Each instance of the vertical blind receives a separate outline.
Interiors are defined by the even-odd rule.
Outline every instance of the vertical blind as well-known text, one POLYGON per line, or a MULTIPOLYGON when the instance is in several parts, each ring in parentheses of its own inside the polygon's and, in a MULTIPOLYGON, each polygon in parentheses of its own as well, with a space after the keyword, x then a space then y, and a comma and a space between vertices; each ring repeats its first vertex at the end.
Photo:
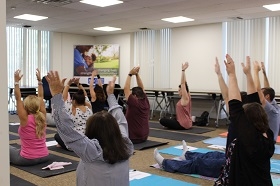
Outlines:
MULTIPOLYGON (((14 87, 14 72, 18 69, 20 69, 23 76, 19 86, 37 87, 36 69, 38 68, 41 72, 42 77, 47 74, 49 70, 50 56, 50 33, 47 31, 42 31, 23 28, 9 27, 6 28, 7 40, 7 61, 8 87, 14 87)), ((8 88, 8 99, 9 101, 8 110, 12 112, 15 108, 14 101, 12 95, 11 89, 8 88)))
POLYGON ((145 87, 152 88, 170 88, 169 82, 170 76, 170 43, 171 29, 164 29, 160 30, 147 30, 143 31, 135 32, 134 37, 134 66, 140 65, 140 71, 144 71, 146 75, 141 77, 145 87))

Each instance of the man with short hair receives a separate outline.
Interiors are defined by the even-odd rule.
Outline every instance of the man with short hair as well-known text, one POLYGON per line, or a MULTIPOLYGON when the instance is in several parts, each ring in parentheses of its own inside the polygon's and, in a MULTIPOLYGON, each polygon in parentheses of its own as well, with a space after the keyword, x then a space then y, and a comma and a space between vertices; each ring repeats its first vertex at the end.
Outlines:
POLYGON ((131 69, 127 77, 124 88, 124 92, 127 102, 126 102, 128 106, 126 112, 126 118, 128 123, 129 137, 131 141, 135 144, 144 142, 147 140, 149 133, 149 120, 150 106, 149 101, 145 92, 143 84, 139 74, 140 67, 133 67, 135 68, 131 69), (139 86, 135 87, 133 87, 130 91, 130 87, 132 76, 136 76, 137 85, 139 86))

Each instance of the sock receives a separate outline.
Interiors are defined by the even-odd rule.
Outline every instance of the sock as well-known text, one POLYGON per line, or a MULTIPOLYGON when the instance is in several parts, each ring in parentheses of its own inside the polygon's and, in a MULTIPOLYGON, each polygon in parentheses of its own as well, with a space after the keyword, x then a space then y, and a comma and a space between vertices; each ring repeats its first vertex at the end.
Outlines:
POLYGON ((157 147, 154 151, 154 158, 157 163, 161 166, 162 166, 162 163, 164 159, 160 154, 158 151, 157 147))
POLYGON ((186 144, 185 140, 182 140, 183 151, 181 157, 181 158, 185 160, 186 158, 185 159, 185 154, 188 150, 187 144, 186 144))

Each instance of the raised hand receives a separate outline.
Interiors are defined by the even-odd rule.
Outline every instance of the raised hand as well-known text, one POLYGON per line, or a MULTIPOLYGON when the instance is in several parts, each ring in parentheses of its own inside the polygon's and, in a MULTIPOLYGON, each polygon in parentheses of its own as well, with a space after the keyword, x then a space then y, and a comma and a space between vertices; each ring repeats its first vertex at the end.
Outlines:
POLYGON ((140 68, 139 65, 138 67, 134 67, 134 68, 130 70, 129 74, 135 75, 139 72, 140 68))
POLYGON ((235 64, 233 60, 229 54, 226 54, 226 60, 224 60, 224 63, 226 67, 226 72, 227 70, 228 75, 233 74, 235 74, 235 64))
POLYGON ((242 65, 244 74, 246 74, 246 75, 250 73, 251 73, 251 61, 249 56, 247 56, 246 59, 246 65, 243 63, 240 64, 242 65))
POLYGON ((216 58, 215 69, 216 74, 219 75, 221 74, 220 67, 217 56, 216 58))
POLYGON ((189 67, 189 63, 187 62, 186 62, 182 64, 182 71, 184 71, 189 67))
POLYGON ((266 74, 266 70, 265 67, 264 62, 261 62, 261 68, 263 73, 266 74))
POLYGON ((50 91, 52 95, 53 96, 62 92, 64 87, 57 71, 50 71, 46 77, 46 79, 49 84, 50 91))
POLYGON ((77 85, 79 84, 79 82, 80 78, 73 78, 73 83, 77 85))
POLYGON ((19 70, 16 70, 14 74, 14 78, 15 82, 19 82, 23 76, 24 75, 19 74, 21 73, 21 70, 17 69, 19 70))
POLYGON ((91 75, 93 79, 98 73, 98 72, 95 68, 92 72, 92 75, 91 75))
POLYGON ((258 72, 261 70, 261 67, 258 61, 254 61, 253 66, 254 64, 254 70, 258 72))
POLYGON ((114 92, 115 83, 116 79, 116 75, 114 75, 111 81, 110 80, 106 88, 107 95, 115 93, 114 92))
POLYGON ((38 81, 42 81, 41 76, 40 70, 37 68, 36 71, 36 76, 38 81))

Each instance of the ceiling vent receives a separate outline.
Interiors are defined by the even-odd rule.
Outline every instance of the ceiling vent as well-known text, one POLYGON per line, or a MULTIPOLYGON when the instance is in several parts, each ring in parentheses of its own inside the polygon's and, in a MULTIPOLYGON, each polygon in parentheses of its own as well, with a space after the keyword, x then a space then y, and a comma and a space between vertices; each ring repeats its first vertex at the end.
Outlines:
POLYGON ((55 6, 59 6, 66 5, 72 3, 72 0, 32 0, 33 2, 46 4, 55 6))

